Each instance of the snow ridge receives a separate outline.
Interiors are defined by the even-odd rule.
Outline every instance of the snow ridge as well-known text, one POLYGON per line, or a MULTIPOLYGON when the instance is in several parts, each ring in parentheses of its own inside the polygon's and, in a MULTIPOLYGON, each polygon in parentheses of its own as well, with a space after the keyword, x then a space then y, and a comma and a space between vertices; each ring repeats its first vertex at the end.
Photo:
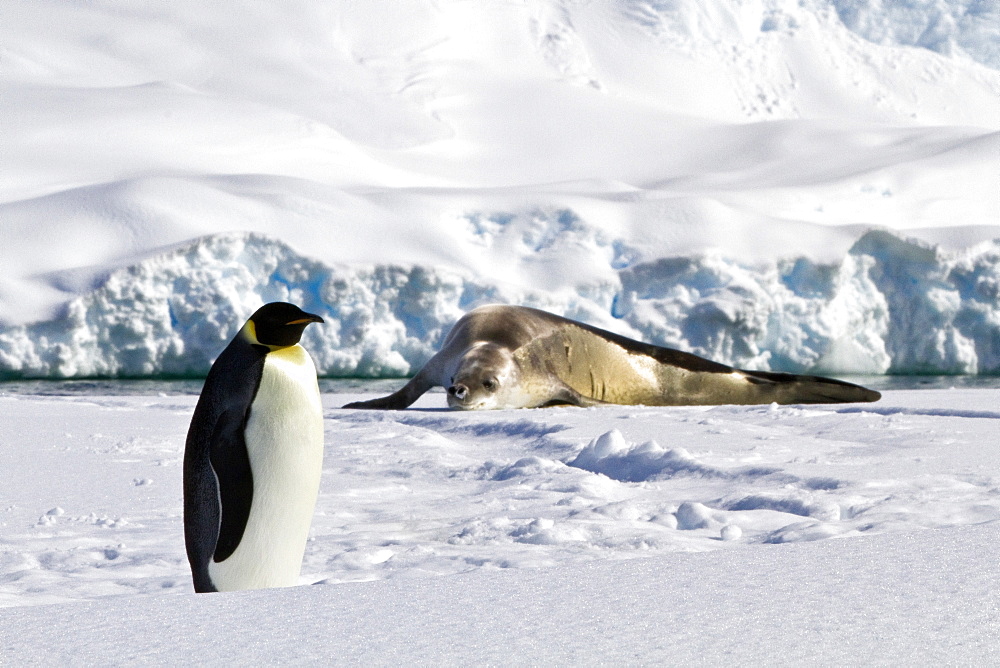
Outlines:
MULTIPOLYGON (((606 253, 608 280, 576 286, 574 291, 531 290, 431 266, 370 265, 332 266, 303 255, 277 239, 255 233, 211 235, 110 273, 97 290, 74 298, 56 319, 0 329, 0 374, 10 378, 201 376, 245 319, 262 303, 279 300, 291 301, 326 318, 325 326, 308 329, 304 340, 322 375, 338 377, 398 377, 414 373, 438 348, 453 323, 475 305, 496 302, 536 306, 661 345, 683 349, 736 366, 785 371, 839 373, 1000 373, 1000 316, 994 307, 1000 294, 1000 243, 993 241, 956 253, 879 230, 862 235, 839 263, 824 264, 804 256, 748 264, 718 252, 645 261, 619 253, 606 253)), ((593 231, 574 224, 561 231, 561 244, 593 244, 593 231)), ((604 239, 601 247, 620 247, 604 239)))

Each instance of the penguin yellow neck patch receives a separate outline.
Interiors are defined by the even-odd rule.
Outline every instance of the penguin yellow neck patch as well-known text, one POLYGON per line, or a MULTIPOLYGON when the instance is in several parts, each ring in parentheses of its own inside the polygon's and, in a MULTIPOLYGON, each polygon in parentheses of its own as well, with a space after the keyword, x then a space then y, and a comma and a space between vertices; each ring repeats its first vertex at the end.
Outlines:
POLYGON ((249 344, 260 345, 256 335, 256 329, 252 320, 248 320, 240 332, 240 334, 249 344))
POLYGON ((275 357, 292 362, 296 364, 302 364, 308 356, 304 348, 297 344, 295 345, 282 347, 274 346, 269 346, 272 352, 268 353, 268 358, 275 357))

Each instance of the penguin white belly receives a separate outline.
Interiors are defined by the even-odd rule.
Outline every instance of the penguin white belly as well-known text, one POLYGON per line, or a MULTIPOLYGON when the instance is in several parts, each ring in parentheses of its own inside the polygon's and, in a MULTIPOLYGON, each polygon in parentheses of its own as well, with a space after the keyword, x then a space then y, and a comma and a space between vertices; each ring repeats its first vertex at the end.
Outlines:
POLYGON ((292 586, 297 584, 308 534, 315 507, 322 469, 323 447, 322 409, 314 364, 302 346, 296 345, 269 353, 266 357, 259 389, 253 402, 245 433, 245 439, 253 477, 253 498, 245 531, 238 547, 230 557, 221 562, 209 563, 209 574, 218 591, 292 586))

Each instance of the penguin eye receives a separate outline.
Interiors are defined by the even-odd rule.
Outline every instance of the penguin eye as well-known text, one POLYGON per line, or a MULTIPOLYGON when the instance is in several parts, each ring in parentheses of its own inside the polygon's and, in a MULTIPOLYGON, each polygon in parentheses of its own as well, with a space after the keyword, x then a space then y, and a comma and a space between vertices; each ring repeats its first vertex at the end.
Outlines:
POLYGON ((496 387, 496 382, 492 379, 487 379, 482 382, 484 388, 489 391, 493 391, 496 387))

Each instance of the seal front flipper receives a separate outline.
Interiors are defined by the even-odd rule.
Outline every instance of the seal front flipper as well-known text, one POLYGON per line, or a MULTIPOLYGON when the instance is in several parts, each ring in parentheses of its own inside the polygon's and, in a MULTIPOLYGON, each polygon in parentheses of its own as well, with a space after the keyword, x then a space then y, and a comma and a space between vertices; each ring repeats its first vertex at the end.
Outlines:
POLYGON ((437 384, 431 378, 431 373, 427 372, 430 362, 424 368, 399 390, 390 395, 369 400, 354 402, 344 405, 343 409, 366 409, 401 410, 410 406, 421 396, 437 384))
POLYGON ((409 381, 403 388, 390 395, 369 400, 353 402, 346 404, 341 408, 348 409, 402 410, 408 407, 434 385, 422 386, 414 383, 415 378, 409 381))

